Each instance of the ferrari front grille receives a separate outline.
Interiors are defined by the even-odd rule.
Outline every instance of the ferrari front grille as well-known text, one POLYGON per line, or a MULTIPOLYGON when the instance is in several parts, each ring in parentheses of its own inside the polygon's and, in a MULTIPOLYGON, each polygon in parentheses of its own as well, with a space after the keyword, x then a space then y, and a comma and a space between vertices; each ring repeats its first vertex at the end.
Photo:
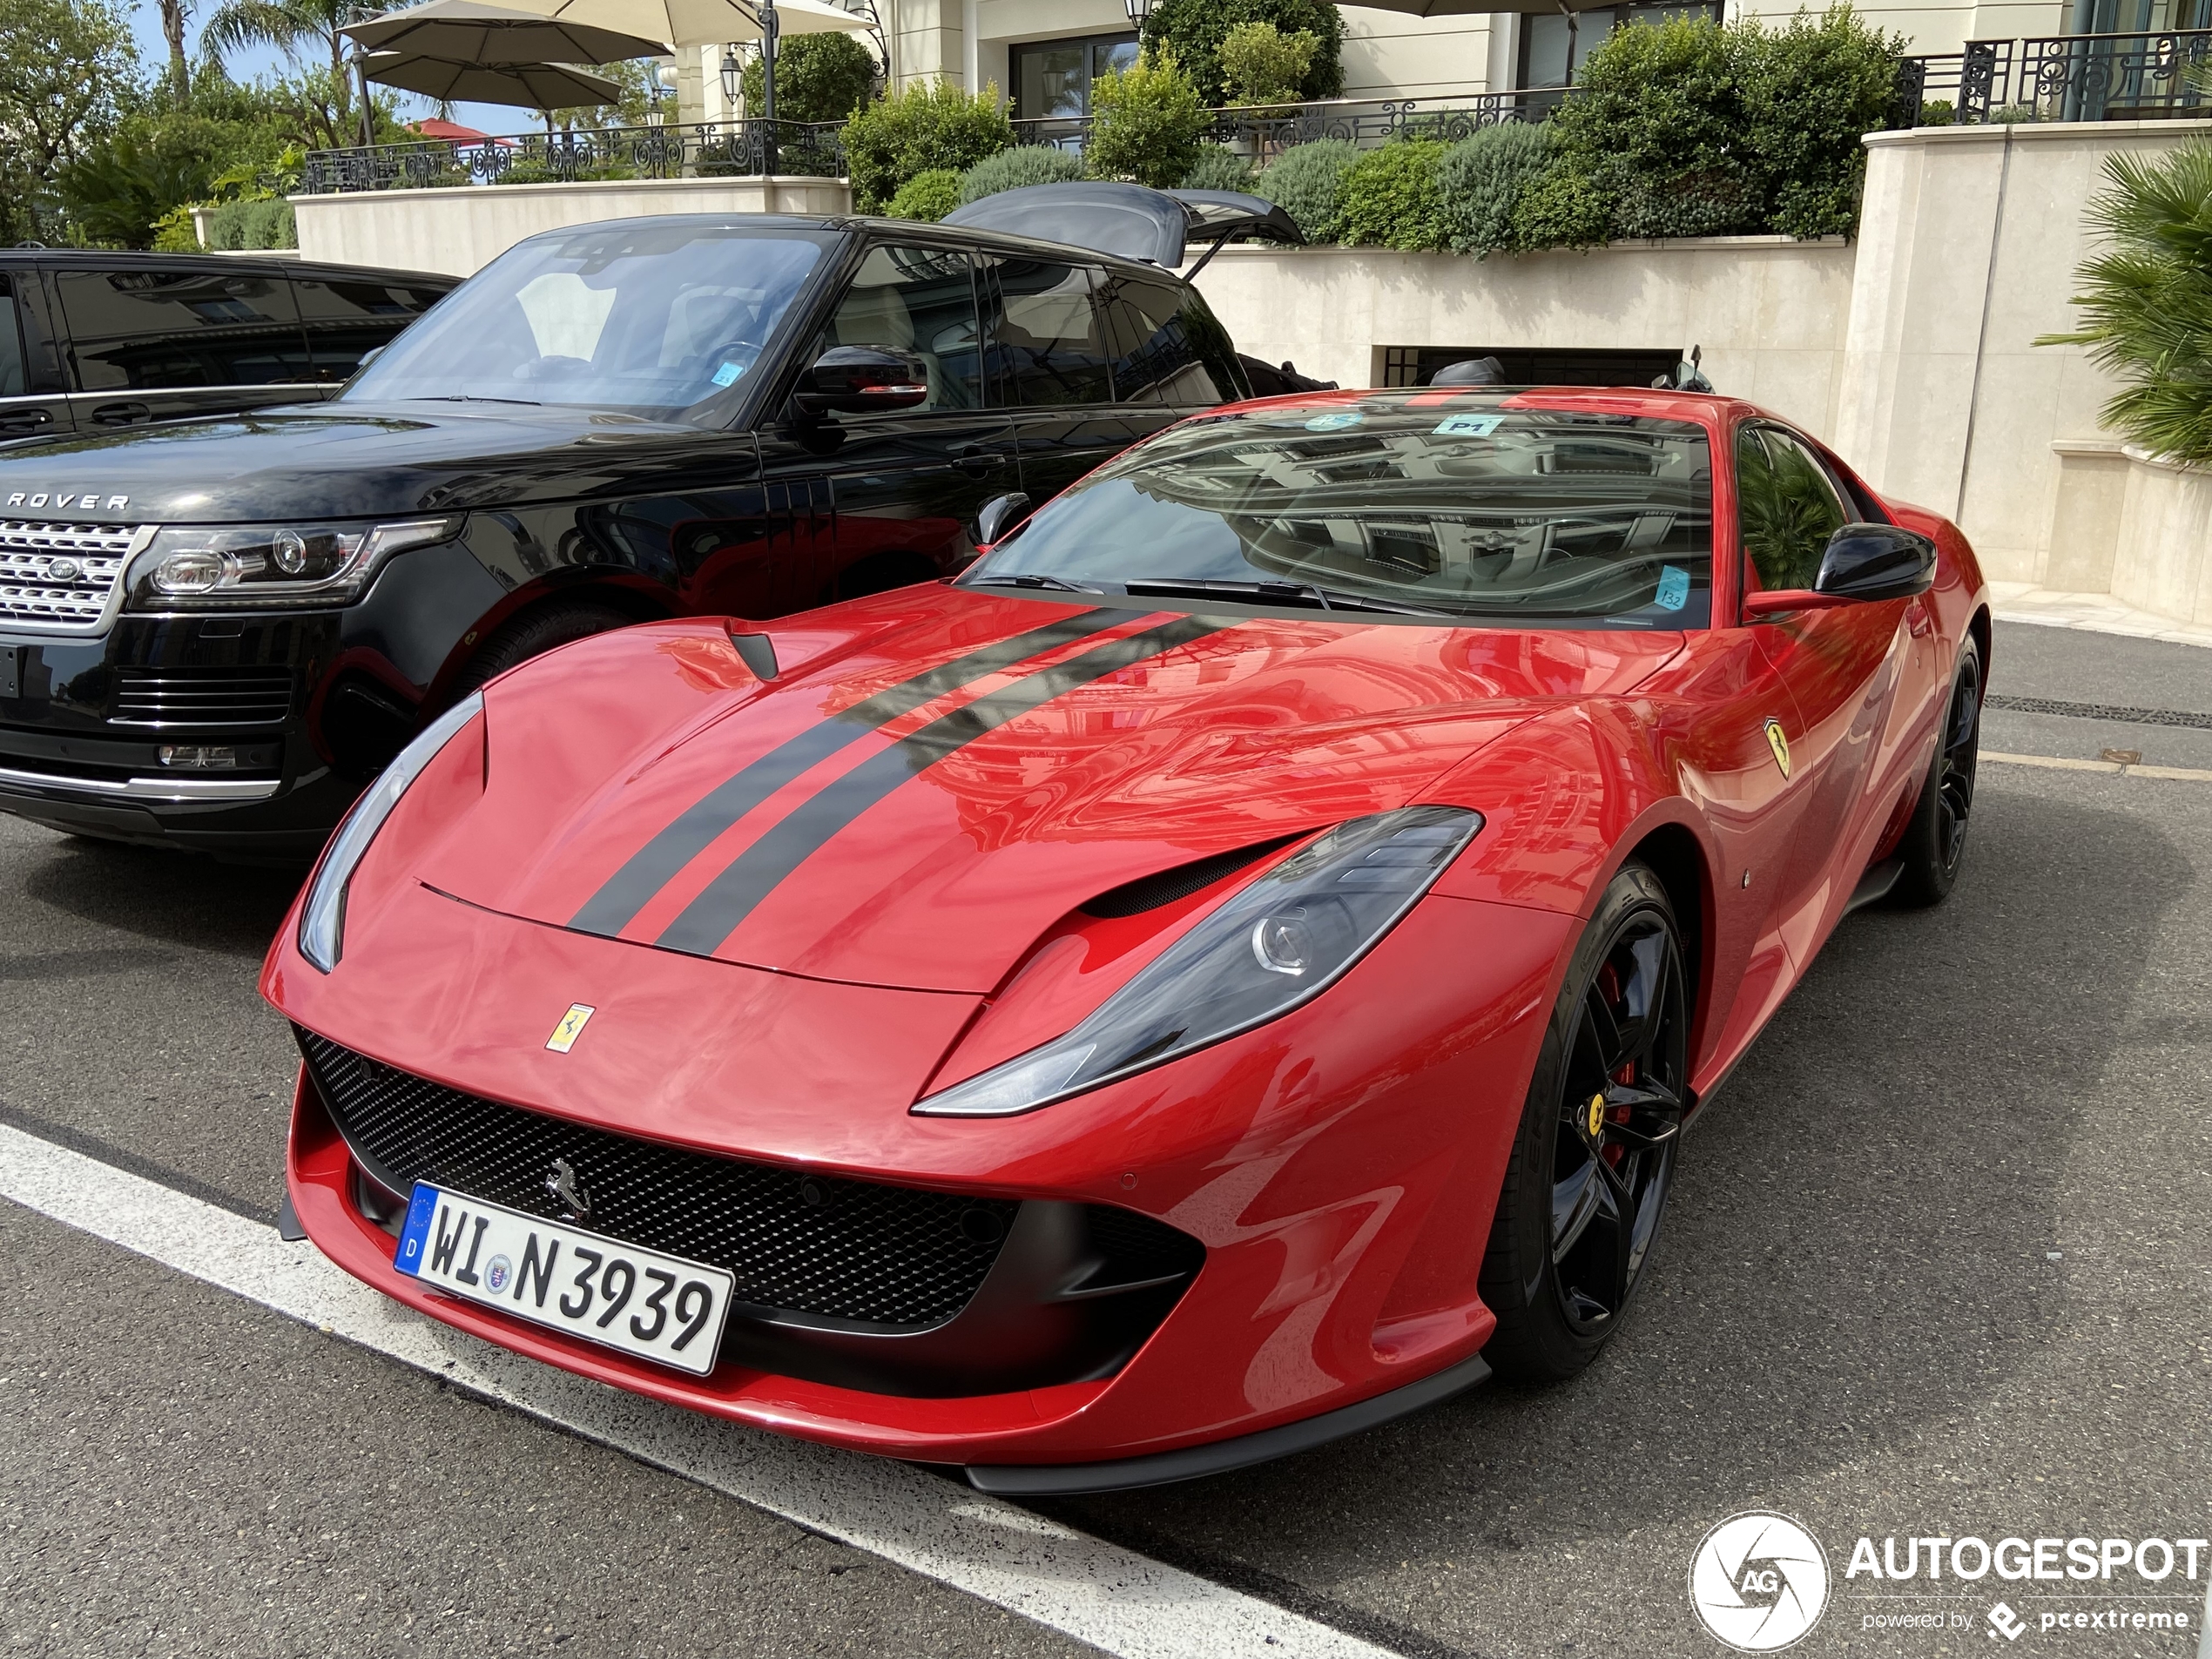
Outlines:
POLYGON ((311 1077, 355 1159, 375 1183, 404 1196, 418 1180, 643 1246, 725 1268, 735 1277, 737 1302, 804 1317, 916 1329, 942 1323, 967 1306, 997 1257, 1019 1203, 823 1177, 796 1170, 705 1154, 573 1123, 441 1086, 295 1028, 311 1077), (549 1183, 556 1160, 565 1163, 583 1205, 567 1208, 549 1183))
POLYGON ((137 526, 0 519, 0 624, 10 624, 51 632, 88 633, 98 631, 108 620, 125 567, 141 532, 137 526))

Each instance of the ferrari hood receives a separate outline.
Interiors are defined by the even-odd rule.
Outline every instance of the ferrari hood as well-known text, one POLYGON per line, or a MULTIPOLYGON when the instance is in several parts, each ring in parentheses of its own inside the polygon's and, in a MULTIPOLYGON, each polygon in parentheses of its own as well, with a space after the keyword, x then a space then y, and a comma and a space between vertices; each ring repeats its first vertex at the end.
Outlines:
POLYGON ((774 678, 757 678, 719 624, 695 621, 636 628, 572 646, 494 684, 487 698, 488 774, 483 797, 423 860, 420 880, 468 903, 551 926, 812 978, 925 989, 989 992, 1051 924, 1103 891, 1193 861, 1408 803, 1454 763, 1558 699, 1625 692, 1681 648, 1679 634, 1480 631, 1289 615, 1201 615, 1067 604, 937 587, 912 590, 776 625, 774 678))

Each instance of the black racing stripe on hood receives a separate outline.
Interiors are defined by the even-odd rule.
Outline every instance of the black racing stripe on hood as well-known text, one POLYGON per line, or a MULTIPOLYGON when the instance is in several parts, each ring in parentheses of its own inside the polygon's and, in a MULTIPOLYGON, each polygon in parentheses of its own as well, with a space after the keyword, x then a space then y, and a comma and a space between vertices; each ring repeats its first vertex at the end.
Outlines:
POLYGON ((655 942, 665 948, 711 956, 771 892, 836 833, 921 771, 980 738, 1074 689, 1235 625, 1234 622, 1191 617, 1110 641, 982 697, 921 727, 828 785, 779 822, 731 864, 681 913, 655 942))
POLYGON ((726 779, 658 832, 596 892, 568 924, 573 929, 609 936, 617 934, 670 880, 718 837, 770 795, 831 754, 915 707, 1058 646, 1104 631, 1130 619, 1128 610, 1100 608, 1079 612, 987 646, 878 692, 797 734, 726 779))

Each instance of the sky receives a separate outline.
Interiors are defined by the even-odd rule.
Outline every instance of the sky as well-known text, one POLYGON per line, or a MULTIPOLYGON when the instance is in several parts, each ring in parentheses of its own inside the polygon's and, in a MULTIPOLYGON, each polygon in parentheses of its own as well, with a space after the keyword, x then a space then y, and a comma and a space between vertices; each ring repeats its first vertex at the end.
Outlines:
MULTIPOLYGON (((456 120, 495 136, 542 130, 542 122, 532 111, 509 106, 464 103, 455 108, 456 120)), ((155 0, 136 0, 130 13, 144 64, 151 71, 166 61, 167 47, 161 33, 159 8, 155 0)), ((226 69, 234 80, 247 81, 283 71, 288 67, 281 52, 262 47, 249 53, 233 54, 226 58, 226 69)), ((197 61, 199 19, 212 8, 215 0, 196 0, 187 23, 187 49, 197 61)), ((433 112, 429 100, 411 94, 399 93, 402 115, 411 119, 433 112)))

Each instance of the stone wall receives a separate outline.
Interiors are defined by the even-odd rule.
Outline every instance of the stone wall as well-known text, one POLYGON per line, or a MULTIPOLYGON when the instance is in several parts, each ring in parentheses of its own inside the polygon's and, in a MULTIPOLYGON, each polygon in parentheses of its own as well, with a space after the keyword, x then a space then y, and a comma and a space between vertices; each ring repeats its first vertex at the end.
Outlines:
POLYGON ((786 212, 818 216, 851 212, 850 187, 841 179, 777 177, 511 185, 294 196, 300 257, 317 260, 469 275, 520 240, 543 231, 605 219, 658 214, 786 212))

